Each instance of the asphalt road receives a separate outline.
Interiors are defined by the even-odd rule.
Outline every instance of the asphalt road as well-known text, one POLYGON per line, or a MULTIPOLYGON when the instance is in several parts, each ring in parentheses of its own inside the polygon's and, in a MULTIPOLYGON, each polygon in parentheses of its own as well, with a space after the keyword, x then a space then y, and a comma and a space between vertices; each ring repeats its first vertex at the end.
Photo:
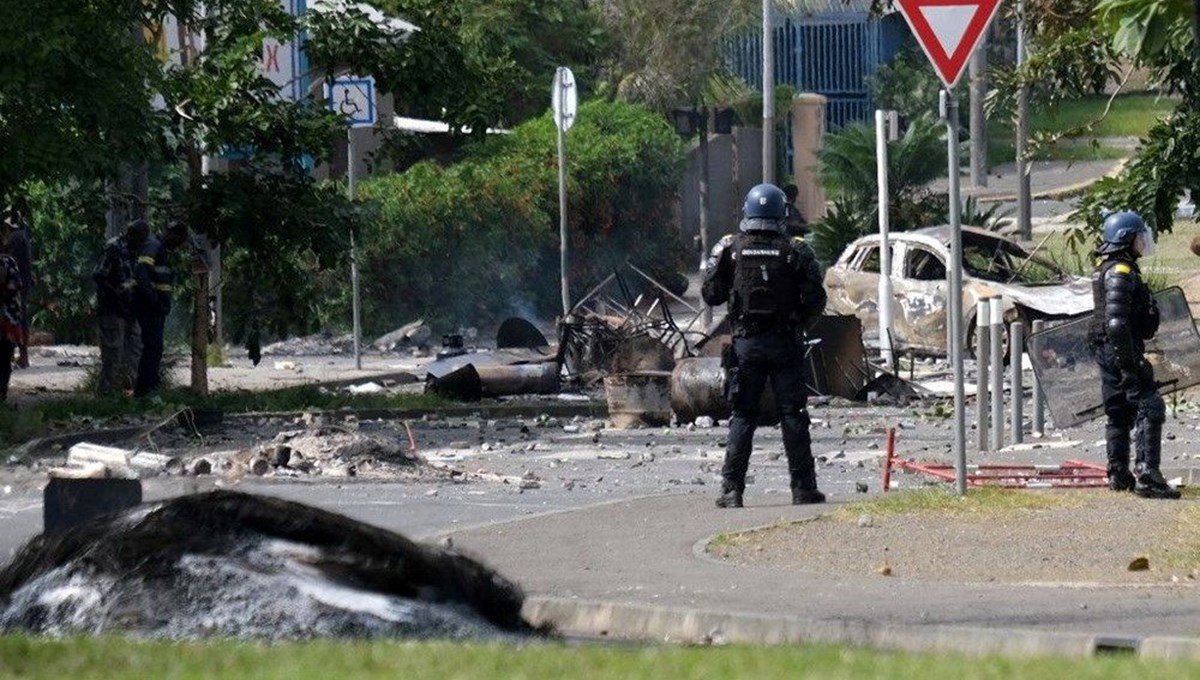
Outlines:
MULTIPOLYGON (((450 535, 456 547, 483 559, 536 595, 733 612, 790 615, 822 620, 1021 627, 1132 635, 1194 635, 1200 627, 1200 598, 1194 586, 1112 587, 933 583, 848 574, 839 578, 717 563, 695 554, 697 543, 715 534, 806 517, 825 508, 790 506, 785 465, 776 428, 761 428, 744 511, 720 511, 713 507, 725 428, 591 432, 587 421, 567 432, 561 425, 534 430, 530 440, 514 441, 512 427, 486 421, 464 421, 416 431, 423 455, 467 471, 539 478, 541 488, 523 489, 497 481, 383 483, 341 478, 302 481, 157 478, 145 482, 146 497, 151 500, 218 486, 279 496, 326 508, 427 541, 450 535)), ((819 467, 820 483, 835 504, 863 498, 854 489, 861 482, 878 491, 884 427, 897 424, 900 455, 922 458, 944 458, 950 444, 949 421, 921 408, 814 407, 814 449, 826 459, 819 467)), ((41 505, 37 486, 13 485, 0 499, 0 555, 9 554, 41 528, 41 505)), ((1093 425, 1049 438, 1062 446, 971 457, 975 460, 1059 461, 1072 456, 1100 460, 1099 425, 1093 425)), ((1190 475, 1200 414, 1190 410, 1177 413, 1167 425, 1168 474, 1190 475)), ((903 474, 901 487, 922 487, 927 480, 903 474)))

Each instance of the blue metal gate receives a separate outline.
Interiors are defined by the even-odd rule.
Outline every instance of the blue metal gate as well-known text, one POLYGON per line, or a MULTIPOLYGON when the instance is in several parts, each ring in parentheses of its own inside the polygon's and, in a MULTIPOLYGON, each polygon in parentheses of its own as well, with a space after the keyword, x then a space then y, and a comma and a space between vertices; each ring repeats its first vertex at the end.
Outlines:
MULTIPOLYGON (((831 3, 831 8, 817 13, 775 14, 775 75, 777 85, 790 85, 798 91, 820 93, 828 99, 827 125, 830 130, 850 123, 870 120, 874 108, 867 85, 867 78, 875 73, 883 59, 890 58, 896 47, 883 44, 890 31, 880 31, 886 20, 871 19, 865 8, 848 10, 839 3, 831 3)), ((762 75, 762 30, 748 33, 730 41, 727 51, 728 64, 731 71, 757 90, 761 91, 762 75)))

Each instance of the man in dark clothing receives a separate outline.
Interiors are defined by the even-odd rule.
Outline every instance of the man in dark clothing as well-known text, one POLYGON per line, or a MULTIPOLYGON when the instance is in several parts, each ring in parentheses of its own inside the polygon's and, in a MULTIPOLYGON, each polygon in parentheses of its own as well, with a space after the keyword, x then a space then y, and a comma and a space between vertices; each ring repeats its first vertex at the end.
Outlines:
POLYGON ((27 216, 24 208, 14 207, 7 210, 3 221, 4 225, 0 227, 0 251, 11 256, 14 260, 21 280, 22 290, 18 304, 21 308, 24 339, 18 348, 17 367, 28 368, 28 341, 29 327, 28 298, 34 285, 32 248, 27 229, 25 228, 27 216))
POLYGON ((796 203, 799 191, 798 187, 794 184, 788 184, 783 188, 786 199, 784 223, 786 236, 805 236, 809 233, 808 223, 796 203))
POLYGON ((134 273, 136 253, 140 253, 149 236, 148 225, 141 219, 130 222, 123 234, 109 240, 92 275, 97 289, 97 319, 100 339, 101 365, 97 391, 103 394, 134 387, 141 350, 140 332, 134 315, 134 300, 136 281, 134 273))
POLYGON ((1154 379, 1153 369, 1145 357, 1145 341, 1155 336, 1159 325, 1159 311, 1149 288, 1141 278, 1137 258, 1152 254, 1154 247, 1153 235, 1138 214, 1130 212, 1118 212, 1106 217, 1103 228, 1103 242, 1095 254, 1099 257, 1092 279, 1094 306, 1089 342, 1101 372, 1103 402, 1107 418, 1106 441, 1109 488, 1118 491, 1133 491, 1141 497, 1176 499, 1182 494, 1168 485, 1160 471, 1162 426, 1165 421, 1165 406, 1154 379), (1136 462, 1134 473, 1130 472, 1131 429, 1135 432, 1136 462))
POLYGON ((170 261, 171 254, 188 240, 187 228, 181 222, 172 222, 165 233, 158 237, 150 237, 142 247, 135 266, 135 281, 134 310, 141 335, 142 347, 134 393, 137 397, 146 396, 157 390, 160 384, 161 363, 164 349, 164 329, 166 319, 170 312, 174 287, 174 275, 170 261))
POLYGON ((25 340, 20 298, 23 286, 15 258, 0 252, 0 403, 6 402, 11 374, 14 349, 24 344, 25 340))
POLYGON ((817 488, 807 413, 800 331, 825 309, 826 299, 821 268, 811 248, 801 238, 784 235, 785 194, 773 184, 756 185, 746 197, 739 234, 724 237, 714 248, 706 265, 702 294, 706 303, 713 306, 727 303, 733 330, 733 343, 726 351, 724 364, 728 370, 727 395, 734 406, 724 466, 722 493, 716 504, 723 508, 741 507, 761 396, 769 380, 779 409, 794 504, 821 503, 826 499, 817 488))

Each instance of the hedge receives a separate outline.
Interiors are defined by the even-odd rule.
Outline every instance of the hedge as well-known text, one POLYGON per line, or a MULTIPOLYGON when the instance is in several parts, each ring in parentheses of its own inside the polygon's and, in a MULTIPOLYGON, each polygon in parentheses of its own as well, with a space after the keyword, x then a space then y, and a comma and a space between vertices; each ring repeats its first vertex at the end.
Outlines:
MULTIPOLYGON (((360 196, 374 203, 375 218, 360 238, 365 328, 369 334, 384 332, 420 316, 445 328, 483 325, 513 314, 551 318, 559 312, 558 213, 556 137, 552 119, 547 115, 517 127, 511 134, 493 137, 468 149, 464 159, 447 168, 425 161, 400 174, 378 176, 362 182, 360 196)), ((584 104, 568 137, 568 213, 572 292, 574 300, 627 259, 667 280, 678 279, 685 253, 673 217, 673 203, 685 164, 682 143, 661 116, 635 105, 598 101, 584 104)))

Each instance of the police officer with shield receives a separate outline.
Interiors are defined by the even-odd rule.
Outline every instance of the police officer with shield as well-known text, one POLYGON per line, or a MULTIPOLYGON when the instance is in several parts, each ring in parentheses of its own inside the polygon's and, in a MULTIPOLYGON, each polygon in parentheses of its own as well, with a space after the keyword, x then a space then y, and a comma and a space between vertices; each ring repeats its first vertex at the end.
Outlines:
POLYGON ((1108 216, 1103 223, 1103 242, 1096 252, 1098 259, 1092 278, 1094 305, 1093 318, 1089 333, 1089 344, 1100 368, 1104 409, 1107 417, 1106 436, 1108 485, 1114 491, 1131 491, 1144 498, 1177 499, 1182 494, 1167 484, 1160 470, 1162 426, 1165 421, 1165 406, 1154 379, 1153 369, 1145 357, 1145 341, 1155 336, 1159 325, 1159 311, 1149 288, 1142 278, 1137 260, 1154 252, 1154 238, 1141 217, 1134 212, 1117 212, 1108 216), (1132 430, 1136 450, 1136 464, 1132 474, 1129 469, 1132 430))
POLYGON ((724 509, 742 507, 745 483, 762 394, 769 380, 777 403, 789 469, 793 504, 824 503, 825 497, 817 488, 807 411, 803 367, 804 358, 800 331, 824 310, 826 299, 821 268, 811 248, 799 237, 785 235, 786 199, 784 192, 772 184, 754 186, 746 197, 738 235, 727 235, 714 247, 706 265, 702 296, 711 307, 727 303, 734 339, 723 356, 727 374, 727 390, 733 409, 724 467, 722 493, 716 504, 724 509))

